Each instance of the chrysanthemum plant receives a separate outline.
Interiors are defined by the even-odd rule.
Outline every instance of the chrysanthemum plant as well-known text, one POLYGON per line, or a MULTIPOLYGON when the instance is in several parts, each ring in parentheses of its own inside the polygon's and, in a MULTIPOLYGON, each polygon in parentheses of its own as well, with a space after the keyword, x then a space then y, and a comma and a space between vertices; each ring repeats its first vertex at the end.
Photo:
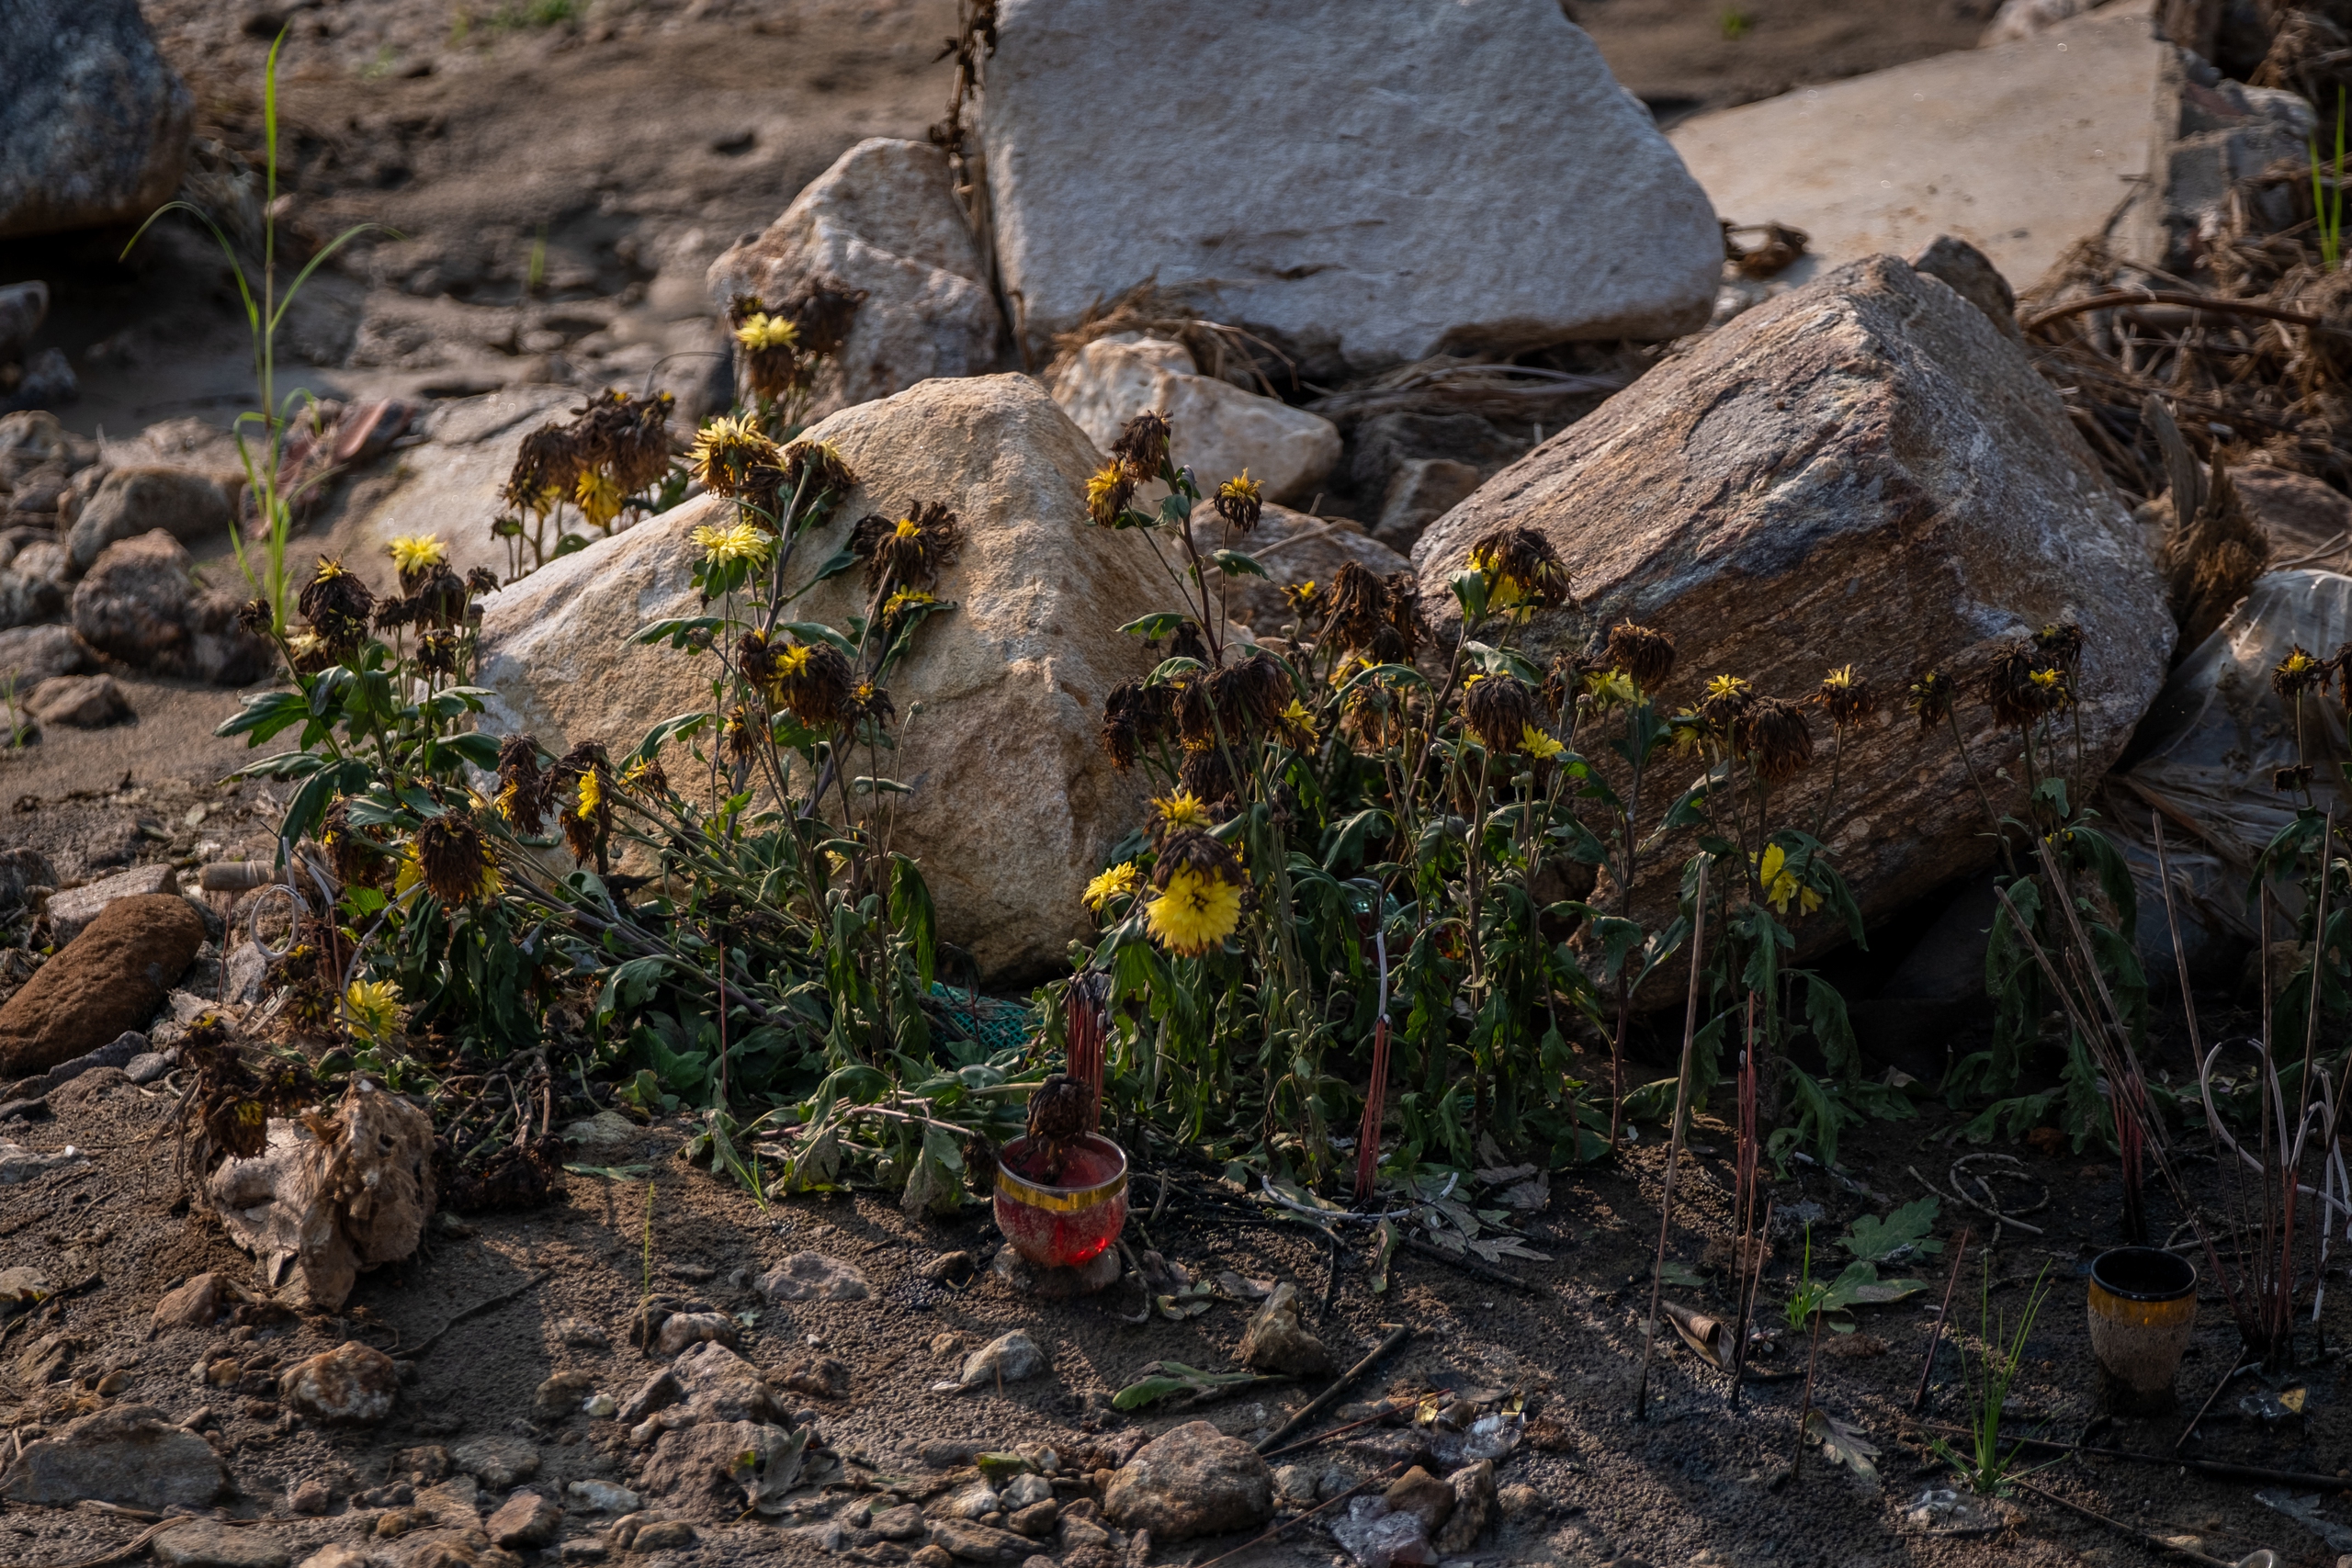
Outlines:
POLYGON ((508 559, 507 581, 514 581, 548 561, 584 548, 591 542, 584 529, 608 538, 624 519, 664 512, 683 498, 689 479, 685 469, 676 462, 669 429, 673 400, 667 392, 633 397, 616 388, 590 400, 564 423, 550 422, 525 435, 500 496, 503 511, 492 524, 492 533, 504 543, 508 559))

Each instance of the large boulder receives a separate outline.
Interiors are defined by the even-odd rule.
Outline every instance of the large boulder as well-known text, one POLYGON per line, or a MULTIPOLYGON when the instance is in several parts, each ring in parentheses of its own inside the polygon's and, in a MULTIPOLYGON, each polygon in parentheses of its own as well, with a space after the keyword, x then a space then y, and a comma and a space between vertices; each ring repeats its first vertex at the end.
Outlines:
MULTIPOLYGON (((1171 456, 1178 465, 1190 468, 1204 494, 1244 471, 1262 486, 1267 501, 1310 502, 1340 457, 1342 443, 1337 427, 1320 416, 1197 372, 1192 355, 1181 344, 1141 334, 1118 333, 1085 344, 1053 380, 1054 399, 1100 448, 1107 450, 1127 422, 1147 410, 1167 414, 1172 429, 1171 456)), ((1138 493, 1137 503, 1148 510, 1166 490, 1156 483, 1138 493)))
POLYGON ((158 50, 134 0, 16 0, 8 16, 9 47, 0 52, 0 239, 140 220, 174 195, 190 138, 193 99, 158 50))
POLYGON ((231 523, 230 501, 221 485, 204 474, 173 468, 143 467, 115 469, 107 474, 77 515, 67 536, 67 548, 75 572, 86 572, 107 545, 160 529, 184 545, 202 545, 226 534, 231 523))
POLYGON ((113 900, 70 944, 62 948, 0 1008, 0 1083, 39 1073, 146 1026, 205 940, 204 920, 189 899, 174 893, 138 895, 113 900))
POLYGON ((243 684, 266 672, 271 658, 269 645, 236 624, 240 602, 232 594, 202 586, 194 579, 189 553, 168 533, 160 529, 106 546, 76 588, 71 603, 74 630, 99 651, 141 671, 231 685, 243 684))
POLYGON ((838 358, 821 373, 811 409, 820 414, 892 395, 929 378, 981 375, 998 368, 1001 322, 980 254, 956 198, 945 156, 927 143, 871 137, 854 146, 798 194, 769 229, 719 255, 707 273, 711 299, 723 313, 737 296, 754 295, 772 307, 785 303, 802 284, 823 274, 865 293, 838 358))
POLYGON ((42 682, 55 677, 93 673, 97 668, 94 652, 68 626, 53 625, 23 626, 0 631, 0 682, 14 677, 17 697, 23 698, 42 682))
MULTIPOLYGON (((2164 679, 2176 632, 2145 539, 2098 471, 2059 399, 2014 343, 1946 285, 1887 255, 1850 263, 1737 318, 1498 475, 1425 532, 1413 555, 1433 613, 1453 610, 1443 586, 1479 536, 1508 525, 1539 530, 1572 570, 1575 604, 1537 616, 1517 639, 1539 659, 1576 649, 1624 618, 1674 637, 1679 662, 1661 695, 1679 705, 1719 671, 1748 677, 1761 694, 1806 697, 1830 666, 1854 663, 1894 712, 1843 755, 1831 846, 1867 917, 1984 864, 1991 852, 1976 793, 1947 733, 1913 739, 1900 706, 1905 682, 1931 666, 1962 682, 1957 714, 1983 777, 2014 755, 2014 739, 1996 727, 1973 678, 1993 653, 2020 634, 2063 620, 2082 627, 2080 777, 2096 779, 2119 752, 2164 679)), ((1825 728, 1816 720, 1821 761, 1771 798, 1779 821, 1807 824, 1829 779, 1825 728)), ((1644 883, 1669 884, 1679 856, 1655 854, 1644 883)))
MULTIPOLYGON (((959 516, 961 558, 943 573, 936 592, 957 607, 923 626, 913 654, 888 682, 901 718, 899 747, 888 768, 913 794, 896 797, 892 845, 919 857, 934 899, 941 938, 968 949, 990 980, 1008 983, 1049 971, 1088 926, 1080 894, 1113 846, 1139 820, 1140 789, 1116 773, 1096 740, 1103 699, 1115 684, 1148 672, 1150 657, 1120 626, 1172 603, 1174 591, 1142 537, 1090 525, 1082 492, 1101 456, 1032 378, 1000 376, 926 382, 895 397, 835 413, 808 434, 833 445, 862 481, 828 526, 797 547, 811 569, 842 547, 853 519, 873 511, 901 516, 922 502, 942 502, 959 516)), ((490 691, 483 728, 531 734, 557 753, 584 739, 633 747, 657 722, 707 705, 711 661, 631 641, 652 620, 702 613, 688 575, 697 557, 694 529, 731 520, 731 504, 706 497, 554 563, 486 601, 481 683, 490 691)), ((837 576, 795 602, 794 615, 838 626, 867 608, 860 575, 837 576)))
POLYGON ((1025 304, 1025 331, 1037 338, 1074 327, 1091 307, 1148 282, 1189 290, 1216 320, 1270 331, 1314 366, 1372 368, 1446 352, 1519 350, 1567 340, 1677 336, 1706 322, 1723 251, 1712 204, 1557 0, 1483 0, 1474 6, 1412 0, 1193 0, 1144 6, 1122 0, 1003 0, 980 128, 1004 290, 1025 304), (1182 61, 1185 90, 1148 79, 1106 91, 1106 62, 1182 61))

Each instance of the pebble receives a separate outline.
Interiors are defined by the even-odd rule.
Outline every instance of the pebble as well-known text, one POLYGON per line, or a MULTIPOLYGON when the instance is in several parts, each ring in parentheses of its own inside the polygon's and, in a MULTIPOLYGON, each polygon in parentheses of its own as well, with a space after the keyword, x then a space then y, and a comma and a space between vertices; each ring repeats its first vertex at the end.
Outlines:
POLYGON ((398 1387, 398 1372, 390 1358, 379 1350, 354 1341, 296 1364, 279 1378, 279 1396, 299 1413, 322 1420, 359 1424, 379 1422, 390 1413, 398 1387))
POLYGON ((316 1517, 328 1513, 332 1506, 332 1492, 324 1482, 312 1477, 301 1483, 291 1491, 288 1500, 289 1510, 298 1515, 316 1517))
POLYGON ((484 1486, 494 1492, 504 1492, 538 1472, 542 1461, 537 1445, 517 1438, 493 1436, 478 1438, 458 1446, 451 1453, 452 1463, 458 1470, 473 1476, 484 1486))
POLYGON ((791 1255, 757 1282, 757 1288, 772 1301, 844 1302, 867 1299, 872 1292, 865 1274, 854 1265, 820 1253, 806 1251, 791 1255))
POLYGON ((176 1506, 208 1507, 229 1483, 220 1458, 201 1436, 167 1424, 158 1411, 141 1404, 119 1404, 71 1421, 51 1436, 26 1444, 0 1482, 0 1499, 56 1506, 93 1499, 157 1511, 176 1506))
POLYGON ((867 1527, 887 1540, 904 1541, 921 1537, 928 1527, 920 1506, 910 1503, 890 1507, 871 1517, 867 1527))
POLYGON ((639 1494, 625 1487, 599 1480, 572 1481, 566 1489, 567 1495, 589 1511, 626 1515, 642 1509, 644 1503, 639 1494))
POLYGON ((935 1384, 933 1392, 954 1392, 994 1386, 999 1382, 1008 1384, 1035 1377, 1046 1371, 1047 1361, 1043 1352, 1025 1332, 1017 1330, 1000 1337, 967 1357, 956 1382, 935 1384))
POLYGON ((1263 1527, 1273 1515, 1273 1481, 1265 1461, 1246 1441, 1224 1434, 1204 1420, 1174 1427, 1144 1446, 1115 1473, 1103 1496, 1103 1512, 1114 1523, 1131 1530, 1148 1530, 1156 1540, 1164 1542, 1263 1527))
POLYGON ((167 1568, 288 1568, 291 1555, 278 1538, 258 1528, 232 1526, 210 1519, 194 1519, 173 1527, 153 1540, 152 1554, 167 1568))
POLYGON ((594 1419, 611 1419, 617 1414, 619 1407, 616 1401, 608 1393, 599 1393, 588 1398, 582 1407, 582 1413, 594 1419))
POLYGON ((579 1411, 582 1402, 592 1392, 597 1380, 594 1375, 583 1371, 573 1370, 554 1373, 539 1384, 534 1394, 533 1414, 535 1419, 544 1425, 552 1425, 562 1421, 579 1411))
POLYGON ((500 1547, 531 1549, 543 1548, 554 1540, 560 1528, 561 1511, 552 1501, 534 1492, 517 1491, 492 1515, 485 1527, 492 1540, 500 1547))

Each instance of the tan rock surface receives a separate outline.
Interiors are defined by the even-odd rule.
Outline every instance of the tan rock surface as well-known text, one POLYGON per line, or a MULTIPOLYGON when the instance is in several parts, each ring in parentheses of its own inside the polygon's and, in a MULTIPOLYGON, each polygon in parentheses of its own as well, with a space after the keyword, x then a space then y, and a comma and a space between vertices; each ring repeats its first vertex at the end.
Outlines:
MULTIPOLYGON (((913 655, 888 681, 900 719, 894 774, 915 793, 897 798, 892 845, 919 857, 936 905, 941 938, 969 949, 987 977, 1016 981, 1058 964, 1067 941, 1087 929, 1079 893, 1140 811, 1138 789, 1116 774, 1095 739, 1102 700, 1114 684, 1148 672, 1149 656, 1118 626, 1173 602, 1173 590, 1142 538, 1090 525, 1082 489, 1100 455, 1034 381, 1019 375, 937 380, 828 418, 808 434, 835 444, 862 481, 828 527, 798 547, 811 567, 839 548, 853 520, 872 510, 900 516, 920 502, 943 501, 960 516, 961 560, 943 574, 938 593, 959 608, 925 625, 913 655)), ((635 745, 654 724, 707 702, 707 662, 628 639, 643 624, 696 611, 692 529, 726 519, 727 503, 704 499, 546 568, 487 603, 481 683, 495 693, 482 722, 497 733, 530 732, 553 751, 593 737, 617 750, 635 745)), ((837 626, 865 608, 861 578, 851 572, 798 600, 794 614, 837 626)))
MULTIPOLYGON (((2086 640, 2080 709, 2087 773, 2095 778, 2120 750, 2164 678, 2175 632, 2144 538, 2097 471, 2054 392, 1974 306, 1895 257, 1854 262, 1737 319, 1505 470, 1428 529, 1414 553, 1433 616, 1453 609, 1442 584, 1480 535, 1510 524, 1544 532, 1571 569, 1577 604, 1537 617, 1522 640, 1545 658, 1628 617, 1674 636, 1680 660, 1663 695, 1681 705, 1713 673, 1738 672, 1768 695, 1807 696, 1828 667, 1852 661, 1894 710, 1847 752, 1832 847, 1867 916, 1879 915, 1987 860, 1980 807, 1949 739, 1915 742, 1900 708, 1905 684, 1925 667, 1969 672, 2006 639, 2057 620, 2078 622, 2086 640)), ((1957 713, 1983 773, 2010 758, 1973 683, 1965 683, 1957 713)), ((1806 822, 1829 771, 1819 764, 1774 800, 1784 820, 1806 822)), ((1680 854, 1657 854, 1645 886, 1670 877, 1680 854)))

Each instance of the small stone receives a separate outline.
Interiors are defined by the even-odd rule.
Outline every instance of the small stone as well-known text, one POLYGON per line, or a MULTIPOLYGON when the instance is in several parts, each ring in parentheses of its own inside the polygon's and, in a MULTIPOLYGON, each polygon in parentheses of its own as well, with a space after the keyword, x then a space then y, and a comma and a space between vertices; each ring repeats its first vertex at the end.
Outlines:
POLYGON ((1236 1352, 1236 1359, 1261 1372, 1312 1378, 1327 1377, 1335 1370, 1327 1347, 1302 1325, 1297 1287, 1288 1280, 1279 1283, 1250 1322, 1236 1352))
POLYGON ((1054 1558, 1042 1554, 1035 1554, 1024 1560, 1022 1568, 1056 1568, 1054 1558))
POLYGON ((1091 1518, 1072 1517, 1066 1513, 1060 1521, 1060 1540, 1064 1551, 1109 1546, 1112 1538, 1109 1532, 1091 1518))
POLYGON ((585 1511, 624 1515, 638 1511, 643 1507, 643 1500, 639 1494, 628 1488, 599 1480, 571 1482, 565 1490, 567 1495, 585 1511))
POLYGON ((931 1529, 931 1544, 945 1551, 952 1558, 969 1562, 1011 1564, 1023 1562, 1035 1550, 1027 1538, 975 1521, 951 1518, 935 1521, 931 1529))
POLYGON ((956 1559, 945 1548, 935 1544, 929 1544, 911 1553, 910 1562, 916 1568, 951 1568, 956 1559))
POLYGON ((25 713, 45 726, 88 729, 104 728, 136 717, 130 703, 117 682, 107 674, 58 676, 43 682, 20 705, 25 713))
POLYGON ((854 1265, 816 1252, 805 1251, 790 1256, 757 1281, 757 1289, 772 1301, 843 1302, 867 1299, 871 1292, 866 1277, 854 1265))
MULTIPOLYGON (((118 1041, 125 1032, 141 1030, 162 1006, 168 987, 187 968, 206 939, 202 918, 188 900, 174 892, 119 897, 105 904, 69 943, 60 934, 57 952, 0 1006, 0 1082, 39 1074, 118 1041)), ((56 899, 50 906, 53 932, 57 925, 56 899)))
POLYGON ((1516 1520, 1530 1517, 1544 1511, 1545 1505, 1542 1493, 1532 1486, 1523 1483, 1515 1483, 1498 1489, 1498 1501, 1503 1517, 1516 1520))
MULTIPOLYGON (((405 1476, 412 1485, 422 1485, 439 1482, 450 1474, 454 1465, 449 1449, 440 1445, 423 1445, 401 1450, 395 1457, 391 1468, 393 1472, 405 1476)), ((401 1501, 413 1501, 413 1495, 401 1501)))
POLYGON ((157 1052, 147 1052, 133 1057, 123 1068, 125 1076, 134 1085, 143 1086, 154 1082, 169 1072, 172 1063, 164 1054, 157 1052))
POLYGON ((977 1262, 972 1253, 964 1249, 940 1254, 924 1266, 922 1276, 926 1280, 934 1282, 960 1284, 968 1280, 977 1270, 977 1262))
POLYGON ((946 1517, 964 1519, 979 1519, 1002 1512, 1002 1496, 985 1481, 965 1488, 952 1496, 942 1509, 946 1517))
POLYGON ((913 1503, 905 1503, 873 1515, 866 1527, 887 1540, 905 1541, 922 1536, 926 1529, 926 1522, 920 1507, 913 1503))
POLYGON ((0 1481, 0 1499, 57 1506, 91 1499, 156 1511, 176 1506, 208 1507, 229 1483, 220 1458, 201 1436, 167 1424, 157 1410, 143 1405, 121 1404, 71 1421, 51 1436, 26 1444, 0 1481))
POLYGON ((575 1370, 554 1373, 539 1384, 534 1394, 533 1414, 536 1420, 543 1424, 552 1424, 565 1420, 579 1411, 583 1402, 593 1391, 596 1381, 594 1375, 583 1371, 575 1370))
POLYGON ((648 1379, 629 1399, 619 1406, 616 1417, 626 1425, 633 1427, 641 1423, 647 1416, 684 1398, 684 1388, 673 1371, 665 1369, 648 1379))
POLYGON ((216 1272, 204 1272, 191 1278, 159 1300, 151 1321, 157 1333, 175 1329, 212 1327, 232 1308, 252 1299, 248 1293, 226 1276, 216 1272))
POLYGON ((1016 1330, 1001 1337, 969 1355, 963 1364, 956 1386, 966 1390, 1024 1381, 1046 1371, 1047 1363, 1045 1355, 1027 1333, 1016 1330))
POLYGON ((566 1562, 601 1562, 607 1554, 607 1548, 600 1541, 590 1539, 582 1539, 564 1542, 560 1550, 561 1559, 566 1562))
POLYGON ((582 1406, 582 1413, 593 1419, 610 1419, 616 1416, 619 1407, 616 1401, 608 1393, 599 1393, 591 1396, 582 1406))
POLYGON ((1044 1475, 1033 1472, 1016 1475, 1001 1488, 1002 1506, 1009 1512, 1016 1512, 1052 1498, 1054 1495, 1052 1483, 1044 1475))
POLYGON ((1453 1488, 1417 1464, 1387 1487, 1382 1498, 1390 1513, 1412 1513, 1420 1518, 1425 1530, 1433 1535, 1449 1520, 1454 1506, 1453 1488))
POLYGON ((740 1325, 721 1312, 672 1314, 662 1324, 657 1338, 656 1354, 673 1357, 694 1346, 707 1342, 717 1342, 733 1348, 740 1341, 740 1325))
POLYGON ((397 1370, 389 1355, 354 1340, 290 1367, 279 1379, 280 1397, 299 1413, 317 1419, 345 1423, 371 1423, 382 1420, 391 1411, 399 1383, 397 1370))
POLYGON ((337 1542, 322 1548, 302 1560, 298 1568, 377 1568, 374 1559, 361 1548, 344 1542, 337 1542))
POLYGON ((1058 1521, 1059 1505, 1050 1498, 1012 1512, 1006 1519, 1006 1526, 1014 1532, 1034 1539, 1042 1538, 1051 1533, 1058 1521))
POLYGON ((1452 1557, 1469 1551, 1492 1521, 1498 1503, 1493 1463, 1489 1459, 1456 1471, 1447 1481, 1453 1499, 1451 1515, 1441 1529, 1432 1531, 1432 1544, 1440 1553, 1452 1557))
POLYGON ((610 1348, 610 1340, 606 1334, 594 1325, 571 1316, 559 1321, 556 1326, 557 1336, 566 1347, 579 1349, 605 1350, 610 1348))
POLYGON ((1115 1473, 1103 1497, 1103 1511, 1113 1523, 1130 1530, 1148 1530, 1156 1540, 1166 1542, 1262 1527, 1273 1514, 1272 1476, 1265 1461, 1247 1442, 1222 1433, 1204 1420, 1179 1426, 1144 1446, 1115 1473))
POLYGON ((323 1481, 312 1478, 304 1481, 293 1489, 288 1497, 288 1507, 294 1514, 313 1517, 324 1515, 330 1511, 333 1502, 331 1490, 323 1481))
POLYGON ((794 1362, 783 1376, 782 1382, 786 1389, 819 1398, 840 1399, 849 1393, 852 1374, 848 1366, 837 1358, 825 1357, 813 1359, 804 1358, 794 1362))
POLYGON ((164 1531, 155 1538, 152 1549, 153 1556, 167 1568, 288 1568, 291 1557, 284 1544, 267 1531, 250 1527, 235 1527, 212 1519, 191 1519, 164 1531))
POLYGON ((534 1492, 516 1491, 492 1516, 484 1527, 492 1540, 500 1547, 530 1549, 545 1547, 554 1540, 561 1524, 561 1510, 550 1500, 534 1492))
POLYGON ((542 1460, 537 1445, 520 1438, 493 1436, 474 1439, 455 1448, 451 1453, 452 1463, 459 1471, 474 1476, 481 1484, 494 1492, 505 1492, 538 1472, 542 1460))
POLYGON ((626 1162, 638 1153, 648 1135, 647 1131, 618 1111, 606 1109, 589 1118, 572 1122, 564 1127, 560 1135, 576 1162, 607 1167, 626 1162))
POLYGON ((683 1520, 659 1520, 639 1527, 635 1535, 631 1549, 639 1552, 676 1549, 693 1545, 697 1539, 694 1525, 683 1520))

